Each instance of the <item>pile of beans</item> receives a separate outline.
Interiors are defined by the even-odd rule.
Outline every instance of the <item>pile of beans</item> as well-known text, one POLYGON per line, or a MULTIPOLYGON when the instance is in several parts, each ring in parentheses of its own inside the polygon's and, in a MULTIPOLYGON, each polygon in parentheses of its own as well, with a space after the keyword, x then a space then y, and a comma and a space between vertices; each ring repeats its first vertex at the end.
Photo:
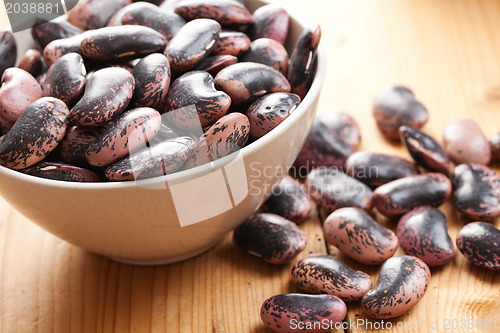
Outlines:
POLYGON ((347 309, 345 302, 361 302, 362 308, 370 317, 384 319, 400 316, 415 306, 425 294, 431 275, 429 267, 441 266, 453 259, 455 252, 454 245, 447 228, 447 217, 437 208, 452 196, 457 210, 467 223, 456 237, 456 245, 465 257, 475 265, 492 270, 500 270, 500 231, 489 222, 500 216, 500 175, 487 166, 491 157, 498 157, 499 133, 489 142, 473 120, 459 120, 448 125, 444 132, 444 148, 433 138, 419 129, 428 121, 428 111, 409 88, 398 86, 386 86, 376 95, 373 106, 373 115, 383 135, 389 140, 400 140, 414 161, 396 156, 371 152, 356 152, 361 140, 360 130, 354 119, 343 112, 331 112, 322 114, 316 118, 305 144, 295 163, 295 173, 305 178, 304 183, 288 175, 273 189, 273 193, 259 212, 249 218, 234 233, 234 242, 245 252, 260 257, 268 263, 284 265, 292 261, 306 247, 306 234, 297 226, 311 214, 310 198, 326 217, 323 224, 325 241, 337 248, 345 256, 365 265, 381 265, 375 286, 367 273, 353 269, 334 257, 322 254, 312 254, 295 263, 291 269, 291 277, 300 293, 277 295, 266 300, 260 309, 263 323, 276 332, 296 332, 298 326, 316 332, 326 332, 345 317, 347 309), (375 220, 374 208, 386 218, 398 220, 396 232, 384 227, 375 220), (393 257, 399 245, 407 255, 393 257), (452 168, 452 160, 457 166, 452 168))
POLYGON ((281 6, 275 4, 265 5, 252 13, 241 3, 235 0, 168 0, 157 4, 127 0, 81 0, 67 15, 67 20, 46 22, 38 20, 31 32, 40 49, 30 49, 22 56, 18 68, 14 67, 17 51, 14 35, 8 31, 0 32, 0 165, 31 175, 52 179, 77 182, 122 181, 155 177, 198 166, 226 156, 268 133, 281 123, 295 110, 311 86, 316 70, 316 53, 321 34, 319 26, 314 25, 302 31, 290 56, 283 45, 288 38, 289 16, 281 6))

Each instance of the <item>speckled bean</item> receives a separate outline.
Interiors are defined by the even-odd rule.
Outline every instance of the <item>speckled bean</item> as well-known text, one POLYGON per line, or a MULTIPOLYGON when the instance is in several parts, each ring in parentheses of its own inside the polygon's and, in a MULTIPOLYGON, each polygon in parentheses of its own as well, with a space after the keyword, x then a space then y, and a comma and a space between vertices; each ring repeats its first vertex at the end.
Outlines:
POLYGON ((60 156, 63 161, 69 164, 85 168, 89 165, 85 157, 88 146, 96 139, 100 132, 96 129, 74 126, 67 129, 66 134, 60 145, 60 156))
POLYGON ((372 112, 378 127, 385 137, 392 140, 399 140, 400 136, 398 131, 400 126, 406 126, 417 129, 421 128, 428 120, 429 117, 428 112, 424 105, 416 99, 414 94, 409 88, 402 86, 398 86, 388 85, 379 90, 374 100, 372 112))
POLYGON ((180 137, 168 140, 152 146, 144 148, 123 159, 108 167, 104 172, 109 181, 128 181, 146 179, 170 174, 180 169, 190 154, 191 154, 194 143, 193 139, 186 137, 180 137))
POLYGON ((356 150, 360 143, 361 139, 360 130, 355 119, 346 113, 332 111, 320 115, 312 123, 310 131, 302 148, 294 164, 297 167, 304 168, 307 170, 322 166, 343 168, 348 157, 356 150))
POLYGON ((128 155, 133 153, 144 146, 149 140, 155 136, 160 128, 161 122, 161 117, 158 111, 151 108, 137 108, 128 111, 122 114, 115 119, 106 124, 106 127, 100 134, 88 147, 86 153, 86 158, 89 163, 94 166, 107 166, 128 155))
POLYGON ((247 141, 249 136, 250 126, 248 119, 245 115, 238 113, 230 113, 220 118, 216 123, 209 127, 198 141, 193 151, 193 153, 185 164, 184 168, 187 169, 213 161, 228 155, 241 149, 247 141))
POLYGON ((198 70, 205 71, 209 73, 213 76, 217 75, 220 70, 234 64, 238 62, 238 58, 234 56, 228 55, 217 55, 215 56, 211 56, 204 59, 195 66, 194 71, 198 70))
POLYGON ((497 271, 500 270, 500 230, 489 223, 483 222, 474 222, 466 225, 461 229, 457 236, 456 243, 458 248, 465 257, 475 265, 497 271))
POLYGON ((187 20, 199 19, 204 18, 214 20, 225 26, 243 26, 253 23, 252 15, 250 13, 243 5, 235 1, 229 0, 212 0, 208 2, 204 0, 183 0, 174 8, 175 12, 183 17, 187 20))
POLYGON ((205 127, 211 125, 224 115, 231 105, 231 98, 225 93, 215 89, 213 77, 208 73, 203 71, 191 71, 181 76, 173 82, 167 94, 165 106, 165 118, 172 124, 182 129, 198 129, 200 126, 205 127))
POLYGON ((105 26, 108 21, 116 11, 125 6, 130 4, 133 0, 79 0, 77 5, 68 12, 67 20, 75 26, 83 30, 88 30, 101 28, 105 26))
POLYGON ((67 164, 56 162, 42 162, 19 171, 29 175, 38 177, 43 178, 62 181, 75 182, 100 182, 101 180, 99 176, 94 172, 90 170, 75 166, 67 164))
POLYGON ((274 214, 264 213, 252 215, 235 230, 233 237, 235 243, 242 251, 258 257, 268 263, 275 264, 284 264, 289 262, 305 249, 307 238, 303 231, 294 223, 284 218, 274 214))
POLYGON ((372 205, 371 199, 372 195, 372 191, 367 185, 345 174, 341 171, 335 168, 318 168, 309 173, 307 177, 306 184, 307 189, 313 199, 320 208, 324 210, 327 215, 338 209, 344 207, 357 207, 370 212, 372 205))
POLYGON ((233 104, 238 105, 252 102, 266 94, 274 92, 290 92, 290 85, 287 79, 278 71, 268 66, 261 64, 249 62, 238 63, 225 68, 219 72, 215 78, 215 84, 217 88, 226 92, 231 97, 233 104))
POLYGON ((490 140, 490 144, 492 157, 496 159, 500 159, 500 132, 492 136, 492 137, 490 140))
POLYGON ((234 31, 221 31, 218 39, 212 51, 212 54, 217 55, 232 55, 237 57, 242 55, 249 49, 251 42, 250 38, 246 34, 242 32, 234 31))
POLYGON ((253 19, 254 23, 250 27, 248 33, 250 38, 253 40, 260 38, 270 38, 275 40, 284 45, 288 35, 289 25, 289 18, 288 14, 284 8, 277 4, 268 4, 270 5, 265 5, 257 9, 253 14, 253 19))
POLYGON ((361 299, 372 287, 372 282, 369 275, 361 271, 357 271, 351 268, 342 262, 328 255, 320 254, 313 254, 301 260, 294 265, 291 272, 293 280, 299 290, 305 293, 313 293, 315 294, 322 293, 334 295, 345 301, 356 301, 361 299))
POLYGON ((19 117, 9 132, 5 134, 0 142, 0 164, 12 169, 22 169, 33 165, 41 161, 53 151, 64 137, 66 129, 69 111, 66 105, 61 101, 57 99, 49 97, 45 97, 37 100, 28 106, 25 110, 19 117))
POLYGON ((335 246, 345 255, 363 264, 374 265, 380 264, 389 258, 393 256, 398 246, 398 240, 396 235, 390 230, 381 226, 368 214, 364 211, 358 208, 346 207, 337 210, 328 216, 323 225, 324 232, 326 241, 335 246))
POLYGON ((450 195, 451 191, 451 184, 449 179, 441 173, 426 173, 428 174, 410 176, 390 182, 379 187, 373 192, 373 204, 379 212, 388 217, 397 217, 402 215, 417 207, 429 205, 437 207, 446 201, 450 195))
POLYGON ((0 32, 0 75, 1 77, 6 69, 14 66, 16 61, 17 55, 17 44, 14 36, 12 32, 5 30, 0 32))
POLYGON ((55 40, 60 39, 71 37, 82 33, 84 31, 70 23, 66 20, 56 20, 48 21, 43 18, 37 18, 34 25, 31 30, 31 34, 33 38, 39 46, 43 49, 51 42, 55 40))
POLYGON ((491 157, 491 152, 489 143, 478 124, 473 119, 462 119, 449 123, 445 128, 443 136, 444 142, 444 149, 449 156, 456 164, 467 163, 476 163, 485 165, 489 164, 491 157))
POLYGON ((160 109, 165 101, 169 87, 170 87, 171 75, 169 60, 163 54, 157 53, 153 53, 140 60, 134 67, 132 72, 135 82, 135 88, 133 97, 130 105, 135 108, 140 107, 149 107, 157 109, 160 109))
POLYGON ((416 163, 426 169, 432 172, 440 172, 448 176, 450 172, 450 159, 441 146, 430 136, 420 131, 407 126, 401 126, 399 129, 401 140, 416 163))
POLYGON ((295 111, 300 102, 300 96, 290 93, 278 93, 280 92, 266 95, 256 101, 248 108, 247 113, 250 123, 250 137, 257 139, 265 135, 282 123, 285 119, 295 111))
POLYGON ((446 216, 434 207, 419 207, 402 216, 398 224, 397 231, 399 242, 406 254, 417 257, 430 266, 438 266, 443 265, 453 258, 454 254, 454 250, 453 243, 448 233, 446 216))
POLYGON ((6 132, 12 127, 19 117, 27 107, 38 99, 42 97, 42 91, 40 86, 34 77, 30 74, 22 69, 11 67, 4 71, 1 79, 0 96, 0 130, 6 132))
POLYGON ((261 63, 271 67, 286 75, 288 70, 288 54, 284 46, 275 40, 267 38, 260 38, 253 41, 250 45, 250 49, 240 57, 240 62, 250 62, 261 63))
POLYGON ((137 2, 122 8, 119 19, 117 19, 120 25, 139 25, 148 27, 160 33, 165 37, 167 41, 170 41, 173 37, 186 22, 182 17, 175 13, 162 10, 157 6, 150 3, 142 2, 137 2))
POLYGON ((292 88, 292 92, 298 95, 303 99, 308 91, 312 83, 312 77, 309 73, 315 68, 312 66, 321 37, 321 30, 319 24, 314 25, 305 29, 299 37, 296 43, 289 61, 288 75, 287 76, 292 88))
POLYGON ((92 60, 101 61, 119 60, 138 58, 152 53, 163 52, 166 46, 166 40, 164 36, 158 32, 148 27, 135 25, 126 25, 124 26, 106 27, 88 32, 82 42, 80 48, 80 53, 85 57, 92 60))
POLYGON ((296 180, 290 176, 286 176, 274 187, 271 195, 265 203, 264 202, 263 208, 265 211, 279 215, 293 222, 298 224, 306 220, 309 216, 312 209, 312 205, 309 196, 301 184, 296 180))
POLYGON ((81 55, 74 53, 69 53, 58 59, 49 69, 45 78, 43 92, 44 96, 49 96, 57 98, 63 101, 66 105, 71 106, 77 102, 83 94, 86 81, 86 69, 81 55))
POLYGON ((356 152, 347 159, 345 166, 347 174, 359 180, 373 188, 383 185, 394 180, 409 176, 418 174, 418 170, 414 164, 407 160, 398 156, 378 153, 364 152, 356 152))
POLYGON ((98 127, 111 120, 116 116, 124 111, 128 105, 133 95, 135 85, 133 76, 127 71, 121 68, 108 67, 95 72, 88 78, 83 96, 80 100, 71 110, 70 117, 70 121, 74 124, 91 127, 98 127))
POLYGON ((28 49, 25 53, 21 58, 17 67, 26 71, 35 77, 41 72, 43 66, 42 61, 42 56, 40 51, 33 49, 28 49))
POLYGON ((424 262, 417 258, 412 256, 401 256, 388 259, 381 267, 378 279, 373 289, 363 296, 361 304, 365 312, 372 317, 380 319, 393 318, 402 315, 415 306, 422 298, 426 292, 430 278, 430 271, 428 267, 424 262))
POLYGON ((170 62, 172 70, 180 72, 188 71, 194 67, 211 52, 218 38, 221 28, 220 24, 214 20, 206 19, 196 19, 185 24, 177 33, 168 44, 165 50, 165 54, 170 62))
POLYGON ((454 170, 451 177, 454 190, 454 198, 455 206, 462 216, 468 219, 475 220, 493 220, 500 215, 500 177, 498 173, 483 165, 474 163, 465 163, 457 166, 454 170))
POLYGON ((347 309, 345 303, 337 297, 332 295, 317 295, 295 294, 281 294, 267 299, 263 304, 261 308, 261 318, 265 325, 275 332, 282 333, 294 333, 298 331, 298 327, 303 327, 302 331, 317 333, 322 333, 329 332, 336 324, 344 319, 347 309), (328 323, 325 328, 324 322, 328 323))
POLYGON ((80 53, 80 46, 82 42, 86 35, 86 33, 82 33, 71 37, 60 39, 55 40, 51 42, 44 48, 43 53, 43 57, 48 67, 49 67, 62 56, 71 52, 80 53))

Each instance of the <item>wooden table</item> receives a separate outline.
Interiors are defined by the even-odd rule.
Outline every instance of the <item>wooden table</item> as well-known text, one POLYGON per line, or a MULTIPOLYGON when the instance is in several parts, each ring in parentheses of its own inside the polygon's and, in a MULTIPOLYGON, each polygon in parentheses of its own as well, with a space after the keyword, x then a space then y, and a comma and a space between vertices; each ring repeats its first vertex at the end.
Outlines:
MULTIPOLYGON (((268 332, 259 319, 259 307, 266 298, 276 294, 297 291, 290 282, 290 266, 272 266, 244 254, 232 245, 230 235, 217 247, 197 258, 173 265, 154 267, 135 267, 117 263, 67 244, 35 226, 0 199, 0 332, 214 332, 225 333, 268 332)), ((378 89, 386 83, 402 83, 412 88, 429 109, 431 117, 424 130, 440 140, 444 126, 454 119, 469 117, 478 121, 488 137, 500 129, 500 0, 451 0, 280 0, 291 9, 310 19, 320 21, 323 31, 322 43, 328 56, 328 71, 318 112, 340 109, 351 113, 359 122, 363 135, 362 150, 376 151, 409 157, 399 144, 390 144, 382 138, 370 113, 371 100, 378 89)), ((417 321, 424 325, 420 332, 442 332, 446 320, 460 319, 497 320, 496 333, 500 331, 500 275, 470 265, 458 251, 454 260, 444 267, 432 269, 432 278, 426 295, 418 305, 405 315, 390 321, 394 327, 383 332, 418 332, 407 328, 396 328, 397 323, 409 325, 417 321), (437 320, 439 330, 427 329, 428 325, 437 320)), ((316 211, 310 219, 300 227, 308 234, 308 247, 298 258, 317 252, 340 256, 336 250, 325 245, 320 220, 316 211)), ((448 216, 450 233, 453 239, 464 223, 448 202, 440 208, 448 216)), ((347 323, 366 318, 358 303, 348 304, 347 323)), ((366 268, 347 260, 354 268, 367 270, 375 279, 379 267, 366 268)), ((496 332, 491 329, 459 329, 452 332, 496 332)), ((368 332, 367 325, 348 328, 346 332, 368 332)), ((380 221, 394 229, 394 223, 380 221)))

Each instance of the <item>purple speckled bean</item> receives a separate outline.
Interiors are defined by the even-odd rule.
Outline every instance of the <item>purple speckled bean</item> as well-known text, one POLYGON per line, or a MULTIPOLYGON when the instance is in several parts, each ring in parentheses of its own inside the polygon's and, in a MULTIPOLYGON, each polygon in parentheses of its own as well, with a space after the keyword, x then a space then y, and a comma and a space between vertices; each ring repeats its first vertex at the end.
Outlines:
POLYGON ((426 292, 430 278, 430 271, 427 265, 419 259, 412 256, 401 256, 388 259, 381 267, 378 279, 373 289, 368 292, 362 299, 361 305, 366 313, 372 317, 381 319, 392 318, 402 315, 412 308, 419 302, 426 292))
POLYGON ((55 40, 51 42, 44 48, 43 53, 43 57, 48 67, 49 67, 62 56, 71 52, 80 53, 80 46, 86 35, 86 33, 82 33, 71 37, 60 39, 55 40))
POLYGON ((45 78, 43 92, 44 96, 48 96, 57 98, 63 101, 66 105, 71 106, 78 101, 83 94, 86 81, 86 69, 81 55, 74 53, 69 53, 58 59, 49 69, 45 78))
POLYGON ((231 98, 234 105, 239 105, 251 102, 266 94, 274 92, 290 92, 290 85, 287 79, 278 71, 266 65, 249 62, 244 63, 238 63, 225 68, 219 72, 215 78, 215 84, 217 88, 226 92, 231 98))
POLYGON ((117 20, 117 25, 139 25, 148 27, 160 33, 165 37, 167 41, 170 41, 173 37, 186 22, 182 17, 175 13, 162 10, 158 7, 150 3, 142 2, 137 2, 124 7, 116 14, 121 16, 117 18, 114 17, 110 20, 117 20))
POLYGON ((238 58, 234 56, 230 55, 217 55, 215 56, 211 56, 204 59, 199 63, 195 67, 193 70, 195 71, 199 70, 208 72, 213 76, 217 75, 221 70, 225 68, 238 62, 238 58))
POLYGON ((405 86, 395 86, 389 85, 382 88, 375 97, 373 104, 373 115, 380 130, 386 138, 394 140, 399 140, 400 136, 398 131, 400 126, 407 126, 411 128, 419 129, 427 122, 429 117, 428 112, 424 105, 417 100, 413 92, 405 86))
POLYGON ((268 200, 264 203, 263 208, 265 211, 279 215, 293 222, 298 224, 306 220, 309 216, 312 209, 312 205, 309 196, 301 184, 296 180, 290 176, 286 176, 274 187, 271 195, 268 200))
POLYGON ((474 222, 468 224, 461 229, 457 236, 456 243, 458 248, 465 257, 475 265, 497 271, 500 270, 500 230, 489 223, 483 222, 474 222))
POLYGON ((110 122, 106 124, 106 128, 100 134, 88 147, 86 153, 86 158, 89 163, 94 166, 107 166, 126 156, 135 152, 157 134, 161 124, 161 117, 158 111, 151 108, 137 108, 128 111, 122 114, 110 122))
POLYGON ((416 257, 420 259, 430 266, 438 266, 443 265, 453 258, 454 254, 454 250, 453 243, 448 233, 446 216, 434 207, 419 207, 402 216, 398 224, 397 231, 399 242, 405 253, 416 257))
POLYGON ((347 174, 363 182, 372 188, 375 188, 394 180, 409 176, 418 174, 418 170, 414 164, 409 161, 398 156, 377 153, 365 152, 356 152, 347 159, 345 166, 347 174))
POLYGON ((216 123, 209 127, 198 141, 191 155, 183 167, 187 169, 213 161, 228 155, 241 149, 246 143, 249 137, 250 125, 248 119, 245 115, 238 113, 230 113, 220 118, 216 123))
POLYGON ((296 43, 289 62, 288 74, 287 76, 292 88, 292 92, 298 95, 303 99, 308 91, 312 82, 310 73, 314 70, 313 62, 321 37, 321 30, 320 25, 316 24, 303 31, 296 43))
POLYGON ((187 20, 199 19, 201 18, 212 19, 225 26, 243 26, 253 23, 252 15, 250 13, 242 4, 231 0, 211 0, 207 2, 206 0, 182 0, 175 8, 175 12, 183 17, 187 20))
POLYGON ((70 117, 70 121, 74 124, 91 127, 98 127, 111 120, 116 116, 124 111, 128 105, 133 95, 135 85, 133 76, 127 71, 121 68, 108 67, 95 72, 88 78, 83 96, 80 100, 71 110, 70 117))
POLYGON ((490 145, 492 157, 493 158, 498 159, 496 160, 500 159, 500 132, 492 136, 492 137, 490 140, 490 145))
POLYGON ((426 169, 432 172, 440 172, 448 176, 450 172, 450 159, 441 146, 430 136, 420 131, 407 126, 401 126, 399 129, 401 140, 416 163, 426 169))
POLYGON ((234 31, 221 31, 218 39, 212 51, 212 55, 232 55, 237 57, 242 55, 249 49, 251 42, 250 38, 246 34, 242 32, 234 31))
POLYGON ((17 44, 14 36, 12 32, 5 30, 0 32, 0 77, 6 69, 14 66, 16 61, 17 55, 17 44))
POLYGON ((266 213, 253 215, 235 229, 233 237, 235 243, 242 251, 258 257, 268 263, 275 264, 284 264, 289 262, 305 249, 307 238, 303 231, 294 223, 278 215, 266 213))
POLYGON ((149 107, 157 109, 163 106, 170 86, 171 76, 170 65, 168 60, 163 54, 157 53, 153 53, 140 60, 134 67, 132 72, 135 82, 135 88, 133 97, 130 105, 135 108, 140 107, 149 107))
POLYGON ((306 140, 294 164, 297 167, 305 168, 307 170, 312 170, 313 168, 322 166, 343 168, 347 159, 359 146, 361 139, 360 130, 356 120, 346 113, 333 111, 331 112, 323 113, 314 120, 306 140))
POLYGON ((66 105, 61 101, 57 99, 49 97, 43 97, 28 106, 18 119, 9 132, 3 136, 0 142, 0 164, 12 169, 22 169, 33 165, 39 162, 49 155, 58 145, 63 138, 66 130, 69 111, 66 105))
POLYGON ((66 135, 61 142, 60 147, 60 156, 63 161, 69 164, 85 168, 89 165, 85 157, 88 146, 96 139, 99 134, 99 131, 95 129, 89 128, 73 126, 66 131, 66 135))
POLYGON ((280 92, 266 95, 256 101, 248 108, 247 113, 250 123, 250 137, 257 139, 265 135, 282 123, 285 119, 295 111, 300 102, 300 96, 290 93, 278 93, 280 92))
POLYGON ((108 167, 104 172, 109 181, 127 181, 145 179, 171 174, 181 168, 187 158, 191 154, 194 144, 194 140, 188 137, 180 137, 168 140, 152 146, 144 148, 123 159, 108 167))
POLYGON ((213 77, 208 73, 203 71, 191 71, 181 76, 173 82, 167 94, 165 106, 165 118, 172 124, 182 129, 196 129, 200 126, 205 127, 214 123, 226 113, 231 104, 231 98, 225 93, 215 89, 213 77), (192 107, 196 107, 196 113, 192 107))
POLYGON ((108 21, 116 11, 125 6, 130 4, 133 0, 79 0, 77 5, 68 12, 67 20, 75 26, 83 30, 88 30, 101 28, 105 26, 108 21))
POLYGON ((371 196, 372 198, 372 191, 367 185, 345 174, 341 171, 335 168, 320 168, 314 170, 307 175, 306 186, 308 191, 313 199, 319 207, 329 214, 338 209, 344 207, 357 207, 369 212, 372 207, 371 196))
POLYGON ((317 295, 295 294, 281 294, 267 299, 263 304, 261 308, 261 318, 265 325, 275 332, 282 333, 296 333, 300 329, 297 327, 304 327, 299 331, 305 331, 313 333, 325 333, 334 328, 336 323, 341 322, 345 317, 347 310, 345 303, 337 297, 332 295, 317 295), (323 325, 326 321, 327 325, 323 325))
POLYGON ((444 148, 449 157, 457 164, 466 163, 476 163, 486 165, 490 164, 491 156, 491 151, 489 143, 478 123, 471 119, 460 119, 450 123, 445 127, 443 135, 444 148))
POLYGON ((37 18, 34 25, 31 30, 32 37, 43 50, 50 42, 55 40, 60 39, 71 37, 82 33, 84 31, 79 28, 73 25, 65 20, 56 20, 48 21, 43 18, 37 18))
POLYGON ((28 49, 25 53, 20 60, 17 67, 26 71, 35 77, 40 73, 43 67, 42 60, 42 55, 40 51, 33 49, 28 49))
POLYGON ((42 91, 40 86, 34 77, 30 74, 22 69, 11 67, 4 71, 1 79, 0 96, 0 130, 7 132, 14 124, 26 108, 32 103, 42 97, 42 91))
POLYGON ((389 258, 393 256, 398 246, 398 241, 397 237, 392 231, 381 226, 368 214, 364 211, 358 208, 346 207, 337 210, 328 216, 324 223, 323 228, 326 241, 335 246, 345 255, 363 264, 374 265, 380 264, 389 258))
POLYGON ((252 62, 261 63, 271 67, 286 75, 288 68, 288 54, 284 46, 275 40, 267 38, 260 38, 253 41, 250 45, 250 47, 247 52, 240 57, 240 62, 252 62))
POLYGON ((468 219, 475 220, 493 220, 500 215, 500 177, 498 173, 483 165, 472 163, 460 164, 455 168, 451 177, 454 190, 454 198, 455 206, 462 216, 468 219))
POLYGON ((165 54, 170 62, 172 70, 180 72, 184 72, 193 68, 211 52, 218 38, 221 28, 219 23, 210 19, 196 19, 185 24, 169 42, 165 50, 165 54))
POLYGON ((292 279, 300 291, 307 293, 312 293, 317 294, 322 293, 334 295, 345 301, 356 301, 361 299, 372 287, 372 282, 369 275, 361 271, 357 271, 351 268, 342 262, 328 255, 320 254, 313 254, 301 260, 294 265, 291 272, 292 279))
POLYGON ((41 162, 28 168, 20 170, 22 172, 29 175, 43 178, 62 181, 75 182, 100 182, 101 180, 99 176, 95 172, 79 167, 67 164, 55 162, 41 162))
POLYGON ((101 61, 119 60, 138 58, 152 53, 163 52, 166 46, 166 40, 164 36, 158 32, 148 27, 135 25, 126 25, 122 26, 106 27, 87 32, 87 33, 80 46, 80 53, 85 57, 92 60, 101 61))
POLYGON ((377 188, 373 193, 373 204, 379 212, 388 217, 397 217, 402 215, 417 207, 429 205, 436 207, 440 205, 446 201, 450 195, 451 191, 451 184, 449 179, 444 175, 440 173, 428 173, 426 174, 409 176, 392 181, 377 188))
POLYGON ((260 38, 270 38, 275 40, 284 45, 288 35, 289 25, 289 17, 287 12, 284 8, 277 4, 270 4, 258 8, 253 14, 253 18, 254 24, 249 28, 248 35, 253 40, 260 38))

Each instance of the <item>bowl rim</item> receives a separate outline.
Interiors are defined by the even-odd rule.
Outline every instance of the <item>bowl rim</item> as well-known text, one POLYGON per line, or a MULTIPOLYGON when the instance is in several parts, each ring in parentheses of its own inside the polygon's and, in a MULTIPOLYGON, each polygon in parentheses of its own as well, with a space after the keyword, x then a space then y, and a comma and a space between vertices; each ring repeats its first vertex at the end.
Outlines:
MULTIPOLYGON (((121 189, 140 187, 146 188, 151 185, 165 183, 175 184, 188 180, 192 180, 205 175, 220 168, 233 160, 236 153, 245 156, 263 148, 267 141, 271 140, 279 136, 287 129, 287 125, 294 121, 312 105, 315 101, 319 97, 326 73, 326 60, 324 51, 321 41, 316 52, 317 65, 315 77, 308 92, 295 111, 278 126, 267 134, 236 152, 230 155, 212 162, 186 170, 180 171, 170 174, 143 180, 135 180, 120 182, 72 182, 42 178, 26 174, 0 165, 0 174, 22 181, 50 187, 89 190, 98 190, 121 189)), ((289 16, 303 27, 308 27, 307 23, 303 20, 299 20, 293 11, 287 10, 289 16)), ((273 0, 261 1, 266 3, 275 3, 273 0)))

